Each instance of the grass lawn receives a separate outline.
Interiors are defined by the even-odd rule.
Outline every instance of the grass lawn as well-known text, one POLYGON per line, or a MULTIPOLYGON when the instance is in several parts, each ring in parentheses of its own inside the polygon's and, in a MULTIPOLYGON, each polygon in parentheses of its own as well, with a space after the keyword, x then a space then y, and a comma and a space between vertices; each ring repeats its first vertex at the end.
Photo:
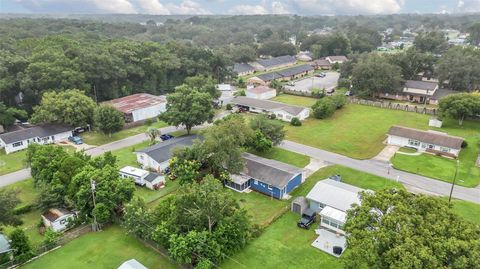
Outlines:
POLYGON ((471 202, 453 199, 452 202, 453 206, 453 210, 458 214, 464 218, 470 221, 479 225, 480 225, 480 204, 473 203, 471 202))
POLYGON ((219 266, 222 268, 242 269, 257 268, 273 269, 282 268, 326 268, 333 269, 342 267, 338 259, 315 248, 310 245, 314 240, 317 237, 313 229, 308 230, 297 228, 296 223, 300 217, 292 212, 288 212, 278 219, 261 234, 258 238, 254 239, 242 250, 219 266))
POLYGON ((7 154, 6 154, 4 149, 0 149, 0 175, 8 174, 9 173, 25 168, 25 166, 26 150, 18 151, 13 153, 7 154))
POLYGON ((289 164, 290 164, 297 167, 302 168, 309 164, 310 160, 310 157, 283 149, 281 148, 275 147, 270 150, 270 151, 263 153, 252 151, 251 153, 268 159, 272 159, 289 164))
POLYGON ((135 195, 136 195, 144 199, 146 203, 151 203, 178 190, 179 186, 179 181, 176 181, 166 180, 166 185, 164 188, 157 190, 151 190, 145 187, 136 186, 135 195))
POLYGON ((416 153, 417 151, 416 149, 407 147, 402 147, 397 151, 407 153, 416 153))
POLYGON ((112 151, 112 154, 116 156, 117 160, 117 164, 119 168, 121 168, 125 166, 138 166, 136 155, 134 152, 136 150, 142 149, 149 146, 149 141, 145 141, 139 143, 132 146, 126 147, 118 150, 112 151))
POLYGON ((313 106, 318 99, 310 97, 300 96, 285 94, 281 94, 271 99, 272 101, 276 101, 288 104, 302 106, 309 107, 313 106))
POLYGON ((166 125, 168 124, 162 121, 158 121, 151 124, 150 126, 144 125, 139 126, 122 130, 109 136, 97 131, 88 132, 81 134, 82 139, 86 144, 93 145, 101 145, 109 143, 126 138, 127 137, 143 133, 150 127, 160 128, 168 126, 166 125))
POLYGON ((125 261, 131 259, 135 259, 150 269, 162 269, 179 268, 170 262, 165 258, 151 249, 145 246, 139 241, 132 236, 124 233, 126 232, 117 226, 113 226, 107 228, 100 232, 86 234, 70 242, 64 246, 22 267, 26 269, 31 268, 73 268, 78 269, 103 268, 107 269, 116 268, 125 261))

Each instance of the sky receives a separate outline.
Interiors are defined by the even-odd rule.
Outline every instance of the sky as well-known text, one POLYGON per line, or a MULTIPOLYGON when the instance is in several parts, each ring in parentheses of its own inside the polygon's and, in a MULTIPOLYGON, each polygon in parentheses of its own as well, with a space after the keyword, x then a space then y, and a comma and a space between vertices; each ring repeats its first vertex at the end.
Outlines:
POLYGON ((238 1, 230 0, 0 0, 0 13, 86 13, 93 14, 112 13, 135 14, 155 14, 162 15, 185 14, 286 14, 311 15, 352 15, 365 14, 363 15, 402 13, 447 13, 480 12, 480 0, 242 0, 238 1))

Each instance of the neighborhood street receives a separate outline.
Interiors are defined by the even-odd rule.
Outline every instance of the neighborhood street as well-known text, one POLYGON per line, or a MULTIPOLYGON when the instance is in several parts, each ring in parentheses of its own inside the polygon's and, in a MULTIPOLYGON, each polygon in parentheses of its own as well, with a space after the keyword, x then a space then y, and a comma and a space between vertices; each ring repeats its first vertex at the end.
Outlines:
MULTIPOLYGON (((284 149, 302 154, 334 164, 342 165, 354 169, 393 180, 398 180, 410 191, 416 193, 423 193, 433 195, 449 196, 451 184, 442 181, 397 170, 391 167, 389 163, 375 160, 357 160, 338 154, 319 149, 287 140, 284 140, 280 147, 284 149)), ((459 199, 476 203, 480 203, 480 189, 476 188, 468 188, 456 185, 453 192, 453 197, 459 199)))

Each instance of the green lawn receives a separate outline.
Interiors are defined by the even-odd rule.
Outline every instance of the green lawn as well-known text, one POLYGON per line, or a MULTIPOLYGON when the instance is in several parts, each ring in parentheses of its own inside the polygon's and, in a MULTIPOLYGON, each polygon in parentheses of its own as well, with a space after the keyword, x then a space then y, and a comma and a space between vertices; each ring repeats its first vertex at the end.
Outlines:
POLYGON ((470 221, 479 225, 480 225, 480 204, 473 203, 467 201, 457 200, 453 199, 455 200, 452 200, 453 208, 455 212, 464 218, 470 221))
POLYGON ((132 146, 126 147, 118 150, 112 151, 112 154, 116 156, 117 160, 117 164, 119 168, 121 168, 128 165, 129 166, 138 166, 137 160, 136 157, 135 150, 139 150, 149 146, 149 141, 145 141, 139 143, 132 146))
POLYGON ((271 99, 272 101, 276 101, 288 104, 301 106, 308 107, 312 107, 315 102, 319 100, 311 97, 300 96, 285 94, 281 94, 271 99))
POLYGON ((2 175, 10 173, 24 168, 25 166, 26 151, 25 150, 14 152, 15 153, 5 154, 5 149, 1 149, 0 152, 0 175, 2 175))
POLYGON ((309 164, 310 160, 310 157, 297 153, 280 148, 276 147, 273 148, 273 149, 267 152, 263 153, 252 151, 251 153, 268 159, 272 159, 289 164, 290 164, 297 167, 302 168, 309 164))
POLYGON ((416 153, 417 151, 416 149, 407 147, 402 147, 397 151, 407 153, 416 153))
POLYGON ((168 126, 166 125, 168 124, 162 121, 158 121, 151 124, 150 126, 144 125, 139 126, 122 130, 109 136, 97 131, 88 132, 81 134, 82 139, 86 144, 93 145, 101 145, 109 143, 126 138, 127 137, 143 133, 150 127, 160 128, 168 126))
POLYGON ((314 240, 317 237, 313 229, 308 230, 297 228, 296 223, 300 217, 296 214, 289 212, 278 219, 261 234, 258 238, 254 239, 242 250, 220 265, 221 268, 243 269, 256 268, 274 269, 285 268, 324 268, 333 269, 342 267, 338 259, 315 248, 310 245, 314 240))
POLYGON ((178 181, 172 181, 167 179, 166 181, 166 185, 164 188, 157 190, 151 190, 145 187, 142 187, 136 186, 135 195, 136 195, 144 199, 146 203, 151 203, 178 190, 179 186, 180 186, 178 181))
POLYGON ((64 246, 22 267, 26 269, 31 268, 73 268, 78 269, 103 268, 107 269, 116 268, 122 264, 126 260, 133 259, 137 260, 150 269, 162 269, 179 268, 153 250, 145 246, 133 236, 125 234, 125 231, 116 226, 106 228, 100 232, 86 234, 70 242, 64 246))

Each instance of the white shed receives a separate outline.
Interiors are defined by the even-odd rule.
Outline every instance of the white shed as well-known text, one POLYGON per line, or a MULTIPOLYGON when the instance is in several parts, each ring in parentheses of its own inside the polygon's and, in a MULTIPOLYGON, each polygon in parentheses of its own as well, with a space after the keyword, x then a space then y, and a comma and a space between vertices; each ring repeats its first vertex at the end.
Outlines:
POLYGON ((119 173, 122 178, 131 178, 137 185, 144 186, 152 190, 160 188, 165 185, 165 176, 154 173, 141 169, 130 166, 127 166, 120 169, 119 173))
POLYGON ((68 225, 71 221, 75 219, 76 215, 72 212, 68 210, 61 208, 51 208, 43 214, 41 215, 42 219, 45 226, 50 228, 54 231, 56 232, 60 232, 66 229, 67 229, 68 225))

